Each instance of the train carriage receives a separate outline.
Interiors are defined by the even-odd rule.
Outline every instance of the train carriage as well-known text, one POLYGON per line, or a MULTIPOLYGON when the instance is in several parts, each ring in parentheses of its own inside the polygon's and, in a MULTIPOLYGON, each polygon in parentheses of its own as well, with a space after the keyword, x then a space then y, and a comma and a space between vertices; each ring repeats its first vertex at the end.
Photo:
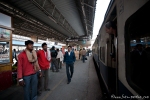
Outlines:
POLYGON ((100 28, 99 32, 95 41, 92 47, 93 54, 93 58, 96 65, 97 72, 102 86, 104 88, 102 88, 107 97, 113 99, 117 98, 128 99, 149 99, 150 92, 149 91, 149 71, 148 67, 150 66, 149 62, 150 54, 149 44, 150 40, 150 32, 149 28, 150 24, 150 17, 149 13, 150 7, 150 1, 148 0, 111 0, 105 15, 104 20, 100 28), (107 34, 105 28, 105 23, 109 21, 113 21, 116 25, 117 29, 116 30, 117 35, 116 36, 107 34), (115 61, 111 56, 114 51, 115 53, 115 61), (137 48, 142 48, 140 49, 137 48))

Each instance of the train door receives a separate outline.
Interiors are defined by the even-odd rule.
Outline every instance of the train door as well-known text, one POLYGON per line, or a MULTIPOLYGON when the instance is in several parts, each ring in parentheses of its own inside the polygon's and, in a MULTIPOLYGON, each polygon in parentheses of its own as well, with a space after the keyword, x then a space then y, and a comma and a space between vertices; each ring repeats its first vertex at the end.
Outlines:
MULTIPOLYGON (((116 74, 117 70, 117 64, 116 66, 117 63, 117 59, 116 61, 117 58, 115 58, 115 59, 110 56, 115 54, 112 53, 117 52, 117 48, 116 50, 117 46, 117 44, 114 44, 114 41, 117 41, 117 37, 116 40, 112 37, 114 36, 109 36, 109 38, 108 38, 106 43, 107 53, 107 59, 108 73, 108 84, 109 90, 111 94, 116 94, 117 90, 116 92, 117 88, 116 90, 117 86, 117 81, 116 83, 117 77, 117 72, 116 74)), ((117 57, 117 53, 116 56, 117 57)))
POLYGON ((118 78, 118 70, 117 65, 118 59, 117 61, 118 56, 117 51, 118 53, 117 47, 118 49, 117 43, 118 39, 116 37, 115 39, 111 37, 110 36, 110 41, 111 42, 107 43, 107 49, 108 47, 107 52, 107 62, 108 60, 107 65, 109 65, 108 74, 109 74, 108 77, 109 77, 108 80, 109 78, 110 90, 111 92, 117 94, 117 86, 118 80, 117 82, 118 78), (114 55, 111 53, 115 52, 116 54, 115 53, 116 57, 114 58, 113 58, 109 55, 114 55), (114 44, 115 43, 117 44, 114 44))
MULTIPOLYGON (((112 34, 113 35, 109 35, 109 37, 106 43, 108 44, 106 44, 107 48, 107 58, 108 74, 108 86, 111 94, 116 94, 117 96, 117 92, 118 88, 117 90, 118 84, 118 66, 117 68, 118 64, 118 44, 117 40, 118 42, 117 33, 117 28, 116 30, 116 35, 112 34)), ((115 10, 113 10, 111 15, 113 15, 113 19, 111 16, 110 21, 113 21, 116 25, 117 27, 117 19, 116 15, 117 16, 116 12, 116 8, 113 9, 115 10)))

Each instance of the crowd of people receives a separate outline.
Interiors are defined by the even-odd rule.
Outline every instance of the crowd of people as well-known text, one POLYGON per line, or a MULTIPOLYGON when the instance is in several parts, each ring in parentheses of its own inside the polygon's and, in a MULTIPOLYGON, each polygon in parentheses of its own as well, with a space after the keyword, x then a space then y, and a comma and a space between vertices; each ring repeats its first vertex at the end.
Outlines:
POLYGON ((42 49, 37 51, 36 52, 33 48, 34 42, 30 40, 26 41, 25 42, 26 49, 19 54, 17 58, 15 55, 15 49, 13 53, 13 58, 17 59, 17 77, 19 85, 23 87, 24 91, 24 99, 27 100, 35 100, 37 99, 37 95, 41 95, 42 91, 50 91, 49 84, 49 73, 51 69, 53 73, 54 72, 59 72, 62 67, 64 64, 65 62, 66 68, 66 73, 68 81, 67 84, 69 84, 70 83, 73 76, 74 70, 74 64, 76 60, 77 57, 81 58, 82 55, 82 61, 85 62, 86 54, 87 53, 85 49, 79 51, 78 56, 77 55, 76 50, 73 50, 71 46, 68 46, 68 50, 64 53, 62 53, 62 50, 56 49, 54 46, 49 50, 46 43, 43 43, 42 45, 42 49))

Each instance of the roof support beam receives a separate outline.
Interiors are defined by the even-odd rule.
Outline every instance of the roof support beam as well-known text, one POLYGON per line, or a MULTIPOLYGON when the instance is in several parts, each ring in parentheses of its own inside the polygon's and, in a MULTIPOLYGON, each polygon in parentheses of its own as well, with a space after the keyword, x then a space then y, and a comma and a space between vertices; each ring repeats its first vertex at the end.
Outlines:
POLYGON ((94 23, 92 22, 87 19, 83 19, 91 23, 94 23))
POLYGON ((43 4, 43 8, 44 7, 46 0, 44 0, 43 4))
MULTIPOLYGON (((84 18, 85 20, 86 18, 86 13, 85 15, 84 5, 82 5, 82 11, 84 18)), ((86 31, 86 36, 88 33, 88 29, 86 24, 85 23, 86 31)), ((81 1, 81 3, 82 3, 82 2, 81 1)))
POLYGON ((52 17, 53 16, 55 9, 55 5, 52 13, 52 17))
MULTIPOLYGON (((64 16, 59 12, 58 11, 58 10, 54 4, 53 3, 52 1, 48 1, 55 6, 54 7, 54 8, 52 12, 53 13, 49 13, 43 6, 38 3, 38 1, 34 0, 29 0, 32 1, 35 6, 36 6, 48 16, 52 21, 61 26, 67 31, 70 33, 73 33, 72 31, 68 30, 66 26, 64 26, 65 24, 62 25, 58 20, 59 19, 53 18, 55 17, 54 14, 57 9, 57 11, 61 16, 64 16)), ((71 27, 71 25, 66 21, 68 27, 71 27)), ((74 29, 74 33, 76 34, 73 35, 78 35, 75 31, 74 29)), ((47 5, 49 5, 48 2, 47 5)), ((43 2, 44 2, 44 1, 43 0, 43 2)))
POLYGON ((83 5, 85 5, 93 9, 97 8, 90 5, 83 2, 80 3, 83 5))
POLYGON ((54 35, 53 35, 57 40, 57 38, 60 39, 57 37, 66 38, 66 36, 61 33, 59 33, 53 29, 43 23, 40 22, 34 18, 31 17, 33 16, 30 16, 19 10, 14 7, 13 7, 8 4, 3 3, 5 2, 0 2, 0 10, 1 10, 8 13, 13 16, 17 18, 14 19, 17 19, 16 22, 13 22, 15 23, 13 24, 18 23, 18 25, 21 25, 19 27, 23 26, 22 25, 25 27, 26 27, 30 26, 31 25, 39 28, 40 29, 48 31, 49 34, 52 29, 54 31, 54 35), (22 22, 22 21, 26 23, 30 23, 27 25, 25 24, 25 26, 24 25, 23 23, 19 23, 21 22, 22 22))
POLYGON ((93 28, 94 27, 88 24, 87 25, 93 28))

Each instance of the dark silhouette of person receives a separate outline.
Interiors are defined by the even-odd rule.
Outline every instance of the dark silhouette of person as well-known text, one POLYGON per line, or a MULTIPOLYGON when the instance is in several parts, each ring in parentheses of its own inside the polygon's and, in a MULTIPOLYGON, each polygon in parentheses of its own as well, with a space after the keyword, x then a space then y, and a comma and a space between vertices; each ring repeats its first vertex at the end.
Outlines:
POLYGON ((143 49, 143 45, 141 44, 137 44, 136 47, 136 49, 131 52, 131 64, 132 68, 131 66, 132 70, 131 68, 132 73, 131 78, 135 84, 136 83, 139 87, 147 88, 143 85, 147 82, 149 82, 144 78, 146 78, 148 73, 147 74, 148 63, 148 59, 146 51, 143 49))
POLYGON ((18 61, 16 54, 16 52, 17 54, 16 49, 13 49, 12 55, 13 53, 13 60, 15 58, 16 61, 18 61))

